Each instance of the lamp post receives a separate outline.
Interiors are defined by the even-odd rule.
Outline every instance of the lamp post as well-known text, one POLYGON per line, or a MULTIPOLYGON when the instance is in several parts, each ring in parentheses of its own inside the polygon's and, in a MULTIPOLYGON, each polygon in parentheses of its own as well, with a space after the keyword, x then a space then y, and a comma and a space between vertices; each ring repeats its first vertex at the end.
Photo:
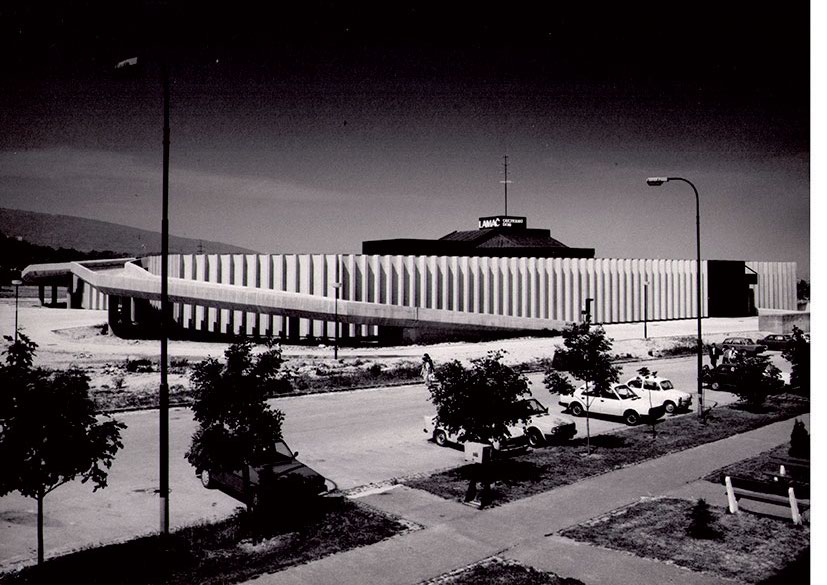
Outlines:
POLYGON ((644 335, 644 339, 648 339, 647 325, 648 313, 648 291, 649 283, 648 279, 643 282, 644 295, 643 306, 644 304, 643 311, 644 335))
POLYGON ((335 292, 334 299, 334 360, 338 360, 338 348, 339 334, 338 311, 338 303, 339 291, 342 286, 342 282, 333 282, 331 285, 335 292))
POLYGON ((19 286, 23 284, 22 280, 15 279, 11 281, 11 284, 15 286, 15 313, 14 336, 14 343, 16 344, 18 340, 18 313, 19 291, 19 286))
POLYGON ((694 184, 690 181, 681 177, 651 177, 646 180, 647 185, 652 186, 660 186, 669 181, 680 181, 688 184, 692 189, 694 193, 696 205, 696 254, 697 258, 696 277, 697 319, 697 380, 698 410, 699 418, 704 421, 704 411, 702 377, 703 357, 702 326, 702 317, 703 307, 702 303, 701 272, 700 229, 699 196, 698 192, 694 184))

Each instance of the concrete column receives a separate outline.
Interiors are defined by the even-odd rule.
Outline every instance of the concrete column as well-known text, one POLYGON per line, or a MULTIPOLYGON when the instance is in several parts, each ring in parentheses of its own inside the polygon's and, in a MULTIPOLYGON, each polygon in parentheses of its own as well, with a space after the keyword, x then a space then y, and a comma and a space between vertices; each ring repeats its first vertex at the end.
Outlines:
POLYGON ((450 310, 457 311, 463 310, 460 304, 461 293, 462 295, 461 276, 459 265, 458 258, 454 256, 450 258, 448 269, 451 276, 451 285, 450 287, 451 297, 450 310))
POLYGON ((429 289, 428 284, 429 281, 427 265, 427 257, 423 256, 416 257, 416 266, 417 270, 416 275, 417 287, 416 285, 417 293, 415 305, 420 308, 424 308, 428 306, 428 293, 429 289))
POLYGON ((430 285, 430 295, 428 299, 428 307, 432 309, 439 309, 439 268, 437 265, 437 256, 428 256, 428 273, 430 285))
POLYGON ((415 256, 410 255, 404 257, 406 277, 406 293, 404 303, 407 306, 413 307, 418 306, 417 301, 417 285, 418 281, 417 272, 417 260, 415 256))
POLYGON ((437 307, 441 309, 450 309, 449 302, 450 304, 451 294, 450 287, 451 277, 449 272, 448 259, 445 255, 438 258, 438 267, 440 283, 439 290, 440 291, 439 300, 437 307))
POLYGON ((465 312, 471 312, 470 301, 471 297, 472 281, 470 267, 470 259, 466 256, 459 259, 459 265, 457 269, 459 276, 458 281, 460 282, 461 294, 458 299, 459 306, 458 309, 465 312))
POLYGON ((481 312, 485 314, 493 314, 493 305, 492 301, 493 295, 492 290, 490 261, 491 259, 487 257, 481 257, 479 260, 479 266, 481 282, 480 295, 480 302, 481 312))

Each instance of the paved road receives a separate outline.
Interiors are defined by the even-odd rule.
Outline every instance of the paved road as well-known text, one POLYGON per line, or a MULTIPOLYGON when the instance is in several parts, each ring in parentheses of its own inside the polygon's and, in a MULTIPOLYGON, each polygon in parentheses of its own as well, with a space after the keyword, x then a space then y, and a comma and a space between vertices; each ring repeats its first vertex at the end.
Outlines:
MULTIPOLYGON (((342 490, 418 473, 423 473, 454 466, 462 462, 463 454, 458 450, 439 447, 427 440, 422 430, 423 417, 433 412, 423 385, 408 386, 311 396, 282 398, 272 402, 287 415, 283 432, 289 445, 300 453, 299 458, 338 483, 342 490)), ((154 491, 158 484, 157 411, 146 411, 118 415, 129 426, 124 433, 124 449, 118 455, 110 474, 109 487, 96 493, 78 481, 62 487, 46 498, 46 524, 45 539, 47 555, 103 541, 114 541, 157 530, 159 514, 159 499, 154 491)), ((171 410, 170 475, 172 524, 179 526, 230 513, 239 504, 220 492, 203 489, 183 456, 195 427, 189 409, 171 410)), ((0 499, 0 566, 33 558, 35 543, 35 502, 12 493, 0 499)), ((694 361, 691 357, 645 362, 648 367, 673 380, 677 386, 691 392, 694 387, 694 361)), ((561 409, 543 387, 541 373, 529 376, 534 394, 555 413, 561 409)), ((593 420, 591 426, 594 435, 623 425, 617 421, 593 420)), ((723 403, 733 399, 728 393, 710 393, 710 397, 723 403)), ((626 376, 632 375, 643 363, 626 365, 626 376)), ((575 419, 581 435, 585 433, 584 419, 575 419)))

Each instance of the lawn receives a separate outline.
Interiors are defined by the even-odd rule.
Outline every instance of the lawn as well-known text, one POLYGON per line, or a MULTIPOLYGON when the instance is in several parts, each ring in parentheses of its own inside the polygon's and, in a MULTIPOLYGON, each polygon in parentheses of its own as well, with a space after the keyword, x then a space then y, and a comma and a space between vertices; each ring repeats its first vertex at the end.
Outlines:
POLYGON ((708 572, 750 583, 807 583, 809 579, 809 552, 810 532, 807 527, 793 525, 790 521, 747 513, 729 515, 724 508, 711 507, 718 538, 698 539, 689 536, 686 531, 693 502, 679 499, 655 499, 641 502, 612 515, 564 530, 562 536, 608 548, 629 552, 639 556, 672 562, 695 571, 708 572))
MULTIPOLYGON (((778 458, 787 458, 790 445, 788 443, 765 452, 755 457, 741 461, 717 470, 703 477, 708 481, 718 484, 723 483, 723 477, 727 475, 750 479, 766 481, 771 478, 768 477, 768 472, 779 473, 779 467, 778 458)), ((798 478, 806 481, 804 482, 809 484, 809 478, 798 478)))
MULTIPOLYGON (((798 415, 809 411, 809 402, 793 397, 789 399, 779 396, 770 401, 764 412, 750 412, 736 405, 714 409, 706 424, 702 424, 697 417, 691 415, 664 419, 656 427, 657 435, 653 437, 650 425, 642 425, 594 437, 591 441, 592 456, 587 457, 586 438, 581 437, 566 444, 546 447, 529 451, 525 454, 495 461, 486 467, 492 483, 494 504, 516 500, 546 491, 619 468, 728 437, 798 415)), ((474 464, 460 467, 422 478, 412 479, 404 482, 411 487, 425 490, 447 499, 461 500, 465 496, 470 473, 477 473, 474 464)))
POLYGON ((539 571, 512 561, 505 561, 496 556, 457 571, 427 581, 424 585, 477 585, 482 583, 496 585, 584 585, 581 581, 570 578, 563 578, 551 573, 539 571))
POLYGON ((205 585, 243 582, 263 573, 273 573, 292 566, 351 549, 372 544, 404 531, 406 527, 399 522, 346 499, 323 499, 312 519, 301 524, 262 527, 261 523, 243 511, 223 521, 193 526, 173 532, 166 540, 156 535, 117 544, 88 549, 48 560, 41 566, 30 566, 16 572, 0 575, 1 585, 71 583, 119 585, 140 585, 158 583, 188 585, 194 583, 205 585))

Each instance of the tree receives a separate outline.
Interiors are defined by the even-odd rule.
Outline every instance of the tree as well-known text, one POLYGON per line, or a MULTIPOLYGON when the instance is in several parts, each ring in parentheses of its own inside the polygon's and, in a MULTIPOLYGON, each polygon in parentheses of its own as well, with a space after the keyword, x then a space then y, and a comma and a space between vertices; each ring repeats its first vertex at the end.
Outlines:
POLYGON ((797 282, 797 300, 810 300, 810 283, 806 280, 802 279, 797 282))
MULTIPOLYGON (((607 390, 619 380, 620 369, 611 363, 612 340, 606 337, 605 330, 600 326, 593 327, 588 320, 581 323, 570 323, 563 331, 564 348, 558 348, 555 354, 555 362, 566 369, 571 375, 585 382, 588 391, 590 385, 599 390, 607 390)), ((566 384, 561 382, 561 376, 546 372, 545 386, 553 393, 559 392, 561 388, 567 390, 566 384)), ((590 436, 589 413, 591 401, 587 396, 586 408, 587 453, 590 453, 590 436)))
POLYGON ((106 487, 108 472, 116 453, 122 446, 120 431, 127 426, 106 416, 96 416, 94 402, 88 397, 89 379, 83 371, 73 367, 63 372, 31 367, 37 345, 21 333, 19 339, 5 351, 7 364, 0 366, 0 386, 6 395, 1 407, 0 454, 4 472, 0 475, 0 496, 16 491, 37 501, 37 531, 38 563, 43 563, 43 506, 45 497, 60 486, 79 477, 83 483, 92 482, 94 491, 106 487))
POLYGON ((193 413, 199 427, 194 434, 186 458, 197 470, 228 471, 242 469, 248 511, 254 509, 253 496, 250 492, 249 467, 264 463, 275 442, 281 440, 284 415, 281 411, 271 409, 266 401, 281 384, 278 372, 283 362, 281 351, 270 342, 265 351, 254 357, 252 350, 252 343, 246 339, 230 346, 225 352, 225 364, 211 357, 195 365, 191 377, 191 382, 194 393, 193 413))
POLYGON ((810 459, 810 437, 805 425, 802 421, 796 419, 791 434, 790 446, 787 453, 792 457, 810 459))
POLYGON ((772 364, 768 355, 738 355, 734 364, 735 368, 733 374, 734 386, 731 392, 738 396, 741 401, 753 408, 758 408, 762 406, 769 395, 779 392, 783 387, 779 369, 772 364))
MULTIPOLYGON (((466 368, 459 361, 454 360, 438 367, 435 373, 438 383, 430 387, 431 400, 435 407, 440 425, 450 433, 460 434, 465 441, 488 443, 506 440, 510 435, 509 426, 525 422, 529 415, 518 408, 519 401, 529 393, 528 382, 525 376, 502 363, 503 351, 488 352, 485 357, 472 360, 470 368, 466 368)), ((475 491, 476 479, 472 478, 468 493, 475 491)), ((483 492, 488 494, 488 481, 484 480, 483 492)))
POLYGON ((793 342, 782 353, 782 357, 791 364, 790 386, 793 391, 802 395, 809 396, 810 392, 810 343, 804 336, 802 330, 794 326, 793 329, 793 342))

